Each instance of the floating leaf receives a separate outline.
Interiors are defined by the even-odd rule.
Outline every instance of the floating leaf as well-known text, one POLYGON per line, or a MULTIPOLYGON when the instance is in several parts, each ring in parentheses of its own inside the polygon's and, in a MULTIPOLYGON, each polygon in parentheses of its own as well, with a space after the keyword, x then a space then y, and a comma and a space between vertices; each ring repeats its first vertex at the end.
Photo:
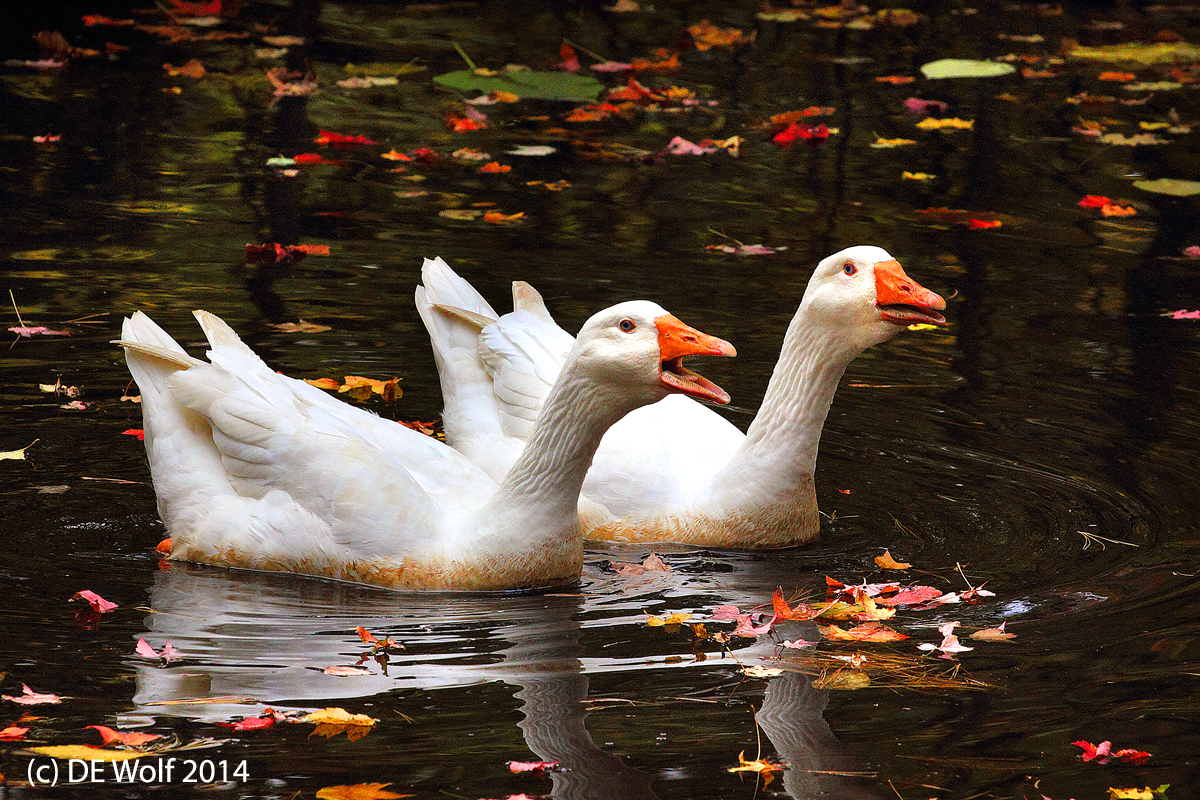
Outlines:
POLYGON ((876 565, 882 569, 903 570, 909 568, 912 564, 903 562, 899 562, 894 559, 890 553, 890 550, 885 550, 884 554, 874 559, 876 565))
POLYGON ((900 138, 892 139, 886 139, 879 137, 870 146, 874 148, 883 149, 917 144, 916 140, 900 138))
POLYGON ((974 128, 974 120, 966 120, 958 118, 935 118, 931 117, 923 120, 915 126, 924 130, 940 130, 944 129, 957 130, 969 130, 974 128))
POLYGON ((1080 756, 1083 761, 1088 762, 1094 760, 1099 764, 1106 764, 1111 760, 1125 761, 1132 764, 1142 764, 1152 756, 1148 752, 1131 749, 1112 750, 1110 741, 1105 740, 1098 745, 1094 745, 1086 741, 1078 741, 1071 743, 1084 751, 1080 756))
POLYGON ((909 637, 877 622, 871 622, 863 623, 847 630, 835 625, 825 627, 817 626, 822 635, 829 639, 837 641, 883 642, 903 640, 909 637))
POLYGON ((832 690, 854 690, 865 688, 871 684, 871 680, 868 674, 860 670, 842 669, 826 677, 814 682, 814 687, 832 690))
POLYGON ((323 673, 328 675, 340 677, 350 677, 363 676, 372 674, 370 670, 364 667, 344 665, 335 665, 324 669, 323 673))
POLYGON ((268 324, 268 326, 273 328, 278 331, 285 333, 312 333, 323 332, 331 330, 330 326, 307 322, 301 319, 297 322, 293 323, 288 323, 268 324))
POLYGON ((162 738, 161 735, 135 732, 123 732, 101 725, 91 725, 86 727, 99 731, 105 745, 115 742, 131 747, 138 747, 149 742, 162 738))
POLYGON ((1153 43, 1131 43, 1094 47, 1076 47, 1070 50, 1069 57, 1076 58, 1112 62, 1131 62, 1143 64, 1169 63, 1179 61, 1191 61, 1200 59, 1200 49, 1185 42, 1157 42, 1153 43))
POLYGON ((943 59, 922 65, 920 69, 926 78, 933 79, 958 78, 981 78, 1002 76, 1015 72, 1015 68, 1011 65, 999 62, 983 60, 955 59, 943 59))
POLYGON ((122 761, 144 757, 148 753, 134 749, 120 750, 104 748, 81 744, 61 745, 34 747, 28 748, 28 751, 58 759, 77 759, 87 761, 100 761, 109 762, 122 761))
POLYGON ((692 615, 686 612, 678 612, 658 617, 651 615, 647 615, 646 624, 651 627, 658 627, 685 623, 692 615))
POLYGON ((727 768, 730 773, 747 772, 754 772, 760 774, 763 778, 763 786, 768 785, 774 777, 774 773, 782 771, 786 765, 779 763, 772 763, 764 759, 757 759, 753 761, 747 761, 744 757, 744 751, 739 754, 739 767, 727 768))
POLYGON ((17 450, 7 451, 0 452, 0 460, 24 460, 26 451, 35 444, 36 444, 38 440, 36 440, 25 447, 17 450))
POLYGON ((396 800, 400 798, 411 797, 411 794, 399 794, 385 789, 391 783, 364 783, 366 784, 340 785, 325 787, 317 791, 316 796, 319 800, 396 800))
POLYGON ((604 89, 604 84, 590 75, 556 71, 515 70, 494 74, 483 74, 467 69, 434 76, 434 82, 459 91, 504 92, 523 98, 583 102, 594 102, 604 89))
POLYGON ((89 590, 82 590, 73 595, 72 600, 77 598, 83 600, 89 604, 93 610, 99 613, 109 613, 117 608, 118 604, 108 601, 97 594, 89 590))
POLYGON ((35 692, 27 685, 22 684, 23 693, 19 696, 2 695, 2 699, 25 705, 52 704, 59 704, 62 700, 61 696, 50 694, 40 694, 35 692))
POLYGON ((691 34, 695 48, 702 51, 717 47, 732 48, 739 45, 751 42, 755 39, 755 32, 745 34, 737 29, 722 29, 715 26, 707 20, 702 20, 686 29, 691 34))
POLYGON ((1132 136, 1127 136, 1123 134, 1114 132, 1101 135, 1098 139, 1100 143, 1129 146, 1169 144, 1168 140, 1163 139, 1151 133, 1136 134, 1132 136))
POLYGON ((512 773, 517 774, 529 772, 542 773, 552 770, 560 763, 556 760, 554 761, 538 761, 528 762, 510 761, 506 763, 512 773))
POLYGON ((339 707, 328 707, 320 711, 313 712, 301 717, 298 721, 304 723, 348 725, 366 727, 373 726, 378 720, 363 714, 352 714, 339 707))
POLYGON ((1176 196, 1189 196, 1200 194, 1200 181, 1164 178, 1153 180, 1134 181, 1133 185, 1141 190, 1151 192, 1176 196))
POLYGON ((742 673, 749 677, 762 678, 767 678, 776 677, 782 674, 784 670, 780 668, 774 668, 758 665, 751 665, 743 668, 742 673))
POLYGON ((648 572, 670 572, 670 567, 664 563, 656 553, 651 552, 640 564, 636 564, 625 562, 610 562, 618 574, 625 575, 639 575, 648 572))
POLYGON ((971 634, 969 638, 986 641, 1006 641, 1015 638, 1015 634, 1005 632, 1005 627, 1006 623, 1002 623, 998 627, 979 630, 971 634))

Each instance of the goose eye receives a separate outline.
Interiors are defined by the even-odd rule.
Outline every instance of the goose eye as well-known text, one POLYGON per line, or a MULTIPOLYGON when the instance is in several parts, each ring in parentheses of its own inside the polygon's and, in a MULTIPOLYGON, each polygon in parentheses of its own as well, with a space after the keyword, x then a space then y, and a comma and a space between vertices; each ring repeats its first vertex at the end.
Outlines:
POLYGON ((629 333, 636 329, 636 324, 632 319, 624 318, 617 324, 621 331, 629 333))
POLYGON ((856 274, 857 270, 857 266, 852 262, 848 261, 844 263, 842 268, 844 273, 849 276, 856 274))

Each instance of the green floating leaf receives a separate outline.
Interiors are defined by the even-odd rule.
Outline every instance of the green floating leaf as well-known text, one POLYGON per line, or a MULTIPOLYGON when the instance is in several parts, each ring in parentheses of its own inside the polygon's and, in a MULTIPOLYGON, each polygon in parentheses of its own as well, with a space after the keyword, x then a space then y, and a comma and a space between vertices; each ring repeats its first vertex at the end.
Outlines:
POLYGON ((920 69, 926 78, 932 79, 955 78, 972 78, 997 77, 1015 72, 1015 68, 1008 64, 993 61, 960 59, 943 59, 922 65, 920 69))
POLYGON ((576 102, 594 102, 605 87, 601 82, 589 75, 579 75, 575 73, 525 70, 515 71, 494 75, 482 75, 470 70, 461 70, 433 77, 434 83, 462 91, 507 91, 521 98, 556 100, 576 102))
POLYGON ((1200 182, 1180 179, 1161 178, 1150 181, 1145 180, 1133 182, 1134 186, 1145 191, 1182 197, 1200 194, 1200 182))

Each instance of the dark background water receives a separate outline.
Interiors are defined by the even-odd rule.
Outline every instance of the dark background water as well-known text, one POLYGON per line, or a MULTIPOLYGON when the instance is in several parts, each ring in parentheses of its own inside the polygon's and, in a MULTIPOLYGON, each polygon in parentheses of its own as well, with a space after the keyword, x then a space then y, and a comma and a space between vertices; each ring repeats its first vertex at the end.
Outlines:
MULTIPOLYGON (((81 21, 84 12, 162 24, 164 15, 100 2, 25 8, 4 33, 5 59, 38 59, 32 32, 59 29, 74 47, 129 46, 112 57, 75 57, 65 70, 9 64, 0 72, 3 222, 0 261, 24 322, 70 333, 16 340, 2 358, 3 452, 37 441, 23 461, 1 460, 4 694, 22 686, 69 697, 59 706, 0 706, 0 727, 36 713, 27 742, 1 746, 8 794, 310 797, 327 785, 382 781, 419 797, 751 797, 754 780, 728 773, 742 750, 793 765, 759 794, 781 796, 1106 798, 1108 786, 1169 786, 1171 800, 1198 797, 1197 466, 1200 323, 1163 314, 1200 308, 1199 264, 1181 252, 1200 241, 1196 202, 1137 190, 1134 177, 1200 179, 1195 133, 1161 133, 1168 145, 1108 146, 1071 131, 1086 118, 1133 136, 1140 121, 1199 121, 1194 88, 1129 90, 1098 75, 1116 68, 1159 82, 1170 67, 1047 61, 1069 40, 1091 45, 1147 40, 1164 30, 1200 43, 1194 6, 915 3, 916 24, 859 29, 757 19, 755 3, 667 3, 624 15, 594 4, 247 3, 214 29, 249 37, 206 42, 81 21), (704 367, 746 410, 756 407, 811 268, 822 256, 859 242, 884 246, 924 285, 950 298, 948 330, 908 332, 854 361, 836 399, 822 442, 817 491, 828 520, 815 547, 756 554, 665 547, 666 575, 617 576, 609 560, 640 560, 648 550, 590 548, 580 592, 541 597, 412 597, 306 579, 160 564, 152 551, 162 534, 140 442, 121 432, 141 425, 115 339, 121 316, 142 308, 189 346, 200 337, 189 310, 203 307, 226 318, 273 367, 297 377, 400 376, 404 396, 381 414, 433 420, 441 404, 427 341, 410 302, 423 256, 442 255, 502 310, 513 278, 532 281, 567 329, 616 300, 645 296, 739 347, 737 361, 704 367), (898 615, 906 642, 790 652, 778 678, 744 677, 741 665, 776 662, 770 641, 740 640, 732 657, 687 629, 647 628, 644 615, 763 603, 775 588, 819 599, 826 574, 847 582, 884 579, 872 561, 885 548, 920 571, 905 581, 963 590, 960 572, 996 593, 981 603, 898 615), (597 123, 565 123, 571 104, 532 100, 487 108, 488 130, 452 134, 444 117, 464 104, 430 77, 462 67, 455 41, 481 66, 552 67, 564 38, 614 61, 652 57, 656 47, 680 47, 680 69, 641 81, 693 89, 700 108, 638 111, 597 123), (182 781, 27 790, 28 744, 96 742, 93 723, 227 743, 189 755, 248 766, 249 779, 203 790, 182 781), (829 692, 811 682, 829 654, 893 653, 939 674, 954 666, 915 649, 954 619, 967 631, 1006 622, 1017 638, 959 654, 958 683, 914 690, 877 671, 872 688, 829 692), (307 724, 236 733, 217 725, 264 709, 340 707, 381 720, 363 739, 313 737, 307 724), (918 67, 937 58, 1013 55, 1057 76, 925 81, 918 67), (772 114, 829 105, 835 134, 816 146, 778 147, 763 126, 772 114), (407 647, 369 677, 334 678, 319 670, 357 661, 359 624, 407 647), (328 244, 331 252, 290 266, 245 265, 246 242, 328 244), (513 171, 492 176, 453 158, 396 164, 379 153, 427 148, 446 156, 462 146, 486 151, 513 171), (972 131, 922 132, 901 105, 910 96, 947 102, 946 116, 976 120, 972 131), (746 137, 740 154, 652 158, 674 137, 746 137), (685 29, 703 19, 757 34, 753 45, 696 51, 685 29), (319 92, 273 103, 266 70, 285 64, 315 71, 319 92), (392 87, 342 89, 348 64, 413 64, 392 87), (1144 766, 1080 762, 1076 739, 1152 752, 1144 766), (95 630, 77 626, 71 595, 87 587, 120 604, 95 630), (506 227, 439 215, 478 203, 527 218, 506 227), (132 655, 137 638, 173 643, 184 657, 164 667, 132 655), (510 775, 506 760, 560 759, 569 769, 550 778, 510 775), (312 151, 338 161, 282 176, 267 159, 312 151), (313 142, 321 129, 369 137, 379 144, 340 152, 313 142), (1137 216, 1105 218, 1076 204, 1086 194, 1109 195, 1137 216), (742 259, 705 250, 730 239, 788 249, 742 259), (975 231, 921 209, 958 209, 1003 226, 975 231), (273 33, 308 37, 274 58, 255 53, 273 33), (83 411, 38 388, 56 381, 82 388, 83 411), (197 80, 163 72, 196 57, 209 72, 197 80), (294 335, 269 326, 304 319, 331 329, 294 335), (548 157, 506 156, 515 145, 552 144, 548 157), (227 696, 251 701, 166 706, 163 701, 227 696), (910 147, 871 149, 876 137, 917 139, 910 147), (876 82, 882 75, 917 75, 909 86, 876 82), (1070 103, 1084 92, 1115 98, 1099 104, 1070 103), (900 178, 903 170, 937 175, 925 183, 900 178)), ((814 628, 794 624, 784 638, 818 639, 814 628)))

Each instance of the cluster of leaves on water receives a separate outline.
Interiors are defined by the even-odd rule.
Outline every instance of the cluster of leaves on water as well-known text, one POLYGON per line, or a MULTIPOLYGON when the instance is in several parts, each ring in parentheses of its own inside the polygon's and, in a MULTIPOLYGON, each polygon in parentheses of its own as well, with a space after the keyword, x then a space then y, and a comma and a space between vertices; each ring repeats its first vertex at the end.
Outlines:
MULTIPOLYGON (((671 636, 688 631, 694 643, 691 654, 698 660, 707 660, 703 645, 714 642, 736 660, 744 678, 770 680, 791 671, 813 674, 816 686, 832 690, 854 691, 874 686, 925 692, 991 688, 970 676, 957 659, 982 644, 1011 642, 1017 635, 1006 630, 1007 623, 976 629, 968 635, 971 645, 964 644, 955 633, 961 622, 950 619, 935 626, 941 640, 916 644, 915 649, 927 657, 903 650, 913 645, 900 644, 931 627, 919 618, 923 612, 938 611, 942 617, 955 606, 978 606, 996 595, 990 590, 970 584, 960 566, 957 571, 968 587, 961 591, 944 591, 929 585, 890 580, 850 583, 826 576, 823 600, 802 602, 786 599, 781 588, 759 606, 747 610, 725 604, 701 613, 681 612, 646 617, 646 626, 663 629, 671 636), (738 658, 739 641, 762 637, 775 644, 774 655, 747 664, 738 658), (789 639, 783 632, 788 622, 815 622, 821 640, 789 639), (937 668, 927 655, 954 663, 949 668, 937 668), (732 631, 712 631, 710 625, 734 622, 732 631), (897 622, 910 630, 903 633, 897 622)), ((1093 744, 1083 740, 1069 743, 1081 749, 1080 762, 1144 764, 1152 754, 1132 748, 1113 749, 1110 741, 1093 744)), ((788 765, 765 758, 747 759, 743 751, 728 772, 756 774, 766 785, 788 765)), ((642 563, 611 562, 618 575, 639 576, 672 569, 653 552, 642 563)), ((1113 789, 1111 798, 1139 798, 1165 800, 1165 786, 1157 789, 1113 789)), ((914 567, 886 551, 874 559, 877 571, 902 572, 914 567)))

